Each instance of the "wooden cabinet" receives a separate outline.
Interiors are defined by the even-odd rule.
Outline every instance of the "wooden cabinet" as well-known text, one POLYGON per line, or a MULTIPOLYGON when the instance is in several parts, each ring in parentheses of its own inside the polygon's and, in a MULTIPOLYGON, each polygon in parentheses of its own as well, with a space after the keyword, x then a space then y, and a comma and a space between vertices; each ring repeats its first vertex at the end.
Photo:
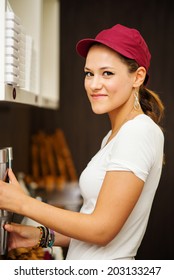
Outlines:
POLYGON ((33 105, 50 108, 57 108, 59 105, 59 25, 59 14, 60 4, 59 0, 1 0, 0 3, 0 101, 15 102, 33 105))

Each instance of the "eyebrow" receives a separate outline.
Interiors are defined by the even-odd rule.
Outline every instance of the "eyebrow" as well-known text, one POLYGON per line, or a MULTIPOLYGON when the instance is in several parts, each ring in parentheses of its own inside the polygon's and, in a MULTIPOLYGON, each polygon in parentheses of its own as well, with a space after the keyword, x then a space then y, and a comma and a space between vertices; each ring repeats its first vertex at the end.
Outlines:
MULTIPOLYGON (((114 69, 114 67, 109 66, 105 66, 98 69, 102 70, 109 69, 114 69)), ((85 66, 84 69, 85 70, 89 70, 91 69, 85 66)))

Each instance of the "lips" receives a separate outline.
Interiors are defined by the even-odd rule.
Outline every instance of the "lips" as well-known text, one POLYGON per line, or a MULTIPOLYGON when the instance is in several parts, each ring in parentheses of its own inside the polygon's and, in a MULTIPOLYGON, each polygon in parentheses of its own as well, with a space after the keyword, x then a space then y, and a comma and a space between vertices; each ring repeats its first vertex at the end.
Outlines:
POLYGON ((103 97, 107 97, 107 95, 105 94, 91 94, 91 97, 94 99, 102 98, 103 97))

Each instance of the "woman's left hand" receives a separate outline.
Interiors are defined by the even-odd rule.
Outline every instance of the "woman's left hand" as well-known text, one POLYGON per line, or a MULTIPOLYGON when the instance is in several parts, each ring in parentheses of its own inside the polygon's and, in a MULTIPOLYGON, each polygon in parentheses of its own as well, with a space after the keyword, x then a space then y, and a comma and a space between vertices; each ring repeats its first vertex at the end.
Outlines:
POLYGON ((13 249, 21 247, 33 247, 37 245, 39 240, 40 234, 40 230, 36 227, 26 225, 22 225, 13 223, 11 224, 6 224, 4 227, 9 233, 8 248, 9 252, 12 248, 13 249))

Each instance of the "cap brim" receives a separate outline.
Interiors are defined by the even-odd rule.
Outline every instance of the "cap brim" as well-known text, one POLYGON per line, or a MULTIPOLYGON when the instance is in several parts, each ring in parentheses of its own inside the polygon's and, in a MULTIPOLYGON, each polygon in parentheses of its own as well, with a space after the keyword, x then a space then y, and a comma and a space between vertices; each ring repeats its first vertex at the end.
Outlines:
POLYGON ((131 59, 133 59, 133 56, 129 55, 131 54, 124 49, 117 46, 117 47, 112 45, 112 43, 108 41, 108 43, 107 44, 106 40, 100 40, 88 38, 87 38, 79 41, 76 46, 76 50, 79 55, 83 57, 86 57, 88 52, 90 48, 93 44, 98 43, 102 44, 117 52, 122 55, 131 59))
POLYGON ((102 40, 99 40, 87 38, 82 40, 81 40, 77 43, 76 48, 77 53, 81 56, 84 57, 86 57, 89 49, 94 43, 101 43, 101 44, 103 43, 102 40))

